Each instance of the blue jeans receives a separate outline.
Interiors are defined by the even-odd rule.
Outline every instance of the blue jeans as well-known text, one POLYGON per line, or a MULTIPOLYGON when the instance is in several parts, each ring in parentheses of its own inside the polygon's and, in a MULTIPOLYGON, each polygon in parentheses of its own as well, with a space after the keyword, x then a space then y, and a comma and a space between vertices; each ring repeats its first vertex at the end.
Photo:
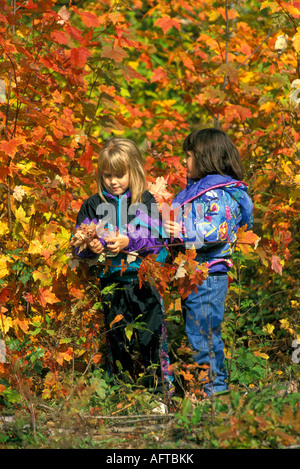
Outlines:
POLYGON ((186 331, 189 342, 195 354, 195 361, 201 365, 205 364, 209 365, 209 383, 204 385, 204 390, 209 396, 213 393, 220 392, 229 390, 226 382, 227 374, 225 365, 224 346, 221 336, 221 324, 223 319, 225 306, 225 300, 228 288, 228 278, 227 274, 211 274, 201 285, 197 287, 197 294, 193 290, 183 302, 186 318, 186 331))

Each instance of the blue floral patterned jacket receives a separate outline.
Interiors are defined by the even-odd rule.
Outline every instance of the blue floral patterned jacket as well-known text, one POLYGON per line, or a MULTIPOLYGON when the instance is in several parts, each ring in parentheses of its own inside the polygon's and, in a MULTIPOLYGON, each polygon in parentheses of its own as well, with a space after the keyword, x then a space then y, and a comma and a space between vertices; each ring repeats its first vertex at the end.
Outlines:
POLYGON ((208 262, 209 266, 209 272, 227 272, 232 265, 231 258, 237 238, 237 229, 245 225, 250 229, 253 222, 252 216, 253 204, 247 192, 247 185, 228 176, 213 174, 196 181, 189 179, 186 188, 177 195, 173 202, 173 208, 179 210, 177 220, 182 224, 182 235, 181 240, 187 248, 195 248, 197 252, 197 259, 199 263, 208 262))

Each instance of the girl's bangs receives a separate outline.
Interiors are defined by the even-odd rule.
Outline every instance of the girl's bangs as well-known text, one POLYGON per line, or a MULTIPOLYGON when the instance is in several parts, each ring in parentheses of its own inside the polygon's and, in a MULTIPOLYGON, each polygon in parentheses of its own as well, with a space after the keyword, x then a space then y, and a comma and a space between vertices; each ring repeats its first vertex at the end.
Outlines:
POLYGON ((116 174, 122 176, 128 171, 128 167, 127 163, 122 155, 116 155, 110 156, 106 153, 105 155, 105 152, 102 156, 99 166, 99 169, 101 173, 106 172, 112 174, 116 174))

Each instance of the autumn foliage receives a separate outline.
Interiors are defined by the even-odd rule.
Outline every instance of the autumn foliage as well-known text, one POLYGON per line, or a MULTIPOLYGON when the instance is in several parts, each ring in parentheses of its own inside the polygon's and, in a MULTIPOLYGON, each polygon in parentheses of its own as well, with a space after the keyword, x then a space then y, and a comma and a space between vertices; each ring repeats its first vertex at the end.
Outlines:
MULTIPOLYGON (((133 138, 144 151, 148 183, 157 196, 160 204, 167 203, 185 185, 185 171, 181 162, 183 137, 194 127, 217 125, 227 132, 239 148, 255 207, 253 232, 240 231, 237 249, 249 270, 247 289, 290 290, 286 302, 295 301, 298 237, 299 177, 300 2, 266 1, 214 2, 183 0, 116 2, 109 0, 98 2, 75 2, 62 6, 53 0, 18 2, 0 1, 0 119, 0 185, 1 199, 0 224, 0 337, 6 343, 6 360, 0 361, 0 394, 23 383, 23 389, 39 390, 45 398, 68 393, 60 380, 60 374, 79 358, 87 365, 105 363, 98 345, 103 337, 100 293, 88 273, 88 265, 70 257, 69 243, 78 211, 83 201, 96 190, 95 177, 97 154, 104 140, 113 134, 133 138)), ((140 278, 155 282, 166 303, 167 313, 174 308, 174 288, 184 295, 205 277, 206 270, 195 273, 194 251, 185 256, 177 253, 162 267, 150 255, 142 265, 140 278)))

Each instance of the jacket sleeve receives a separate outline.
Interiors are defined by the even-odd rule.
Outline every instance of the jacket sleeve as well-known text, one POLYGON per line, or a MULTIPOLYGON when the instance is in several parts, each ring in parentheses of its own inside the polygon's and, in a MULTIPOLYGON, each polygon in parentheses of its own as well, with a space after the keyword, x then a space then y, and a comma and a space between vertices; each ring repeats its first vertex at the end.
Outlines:
POLYGON ((208 191, 205 195, 189 204, 185 208, 183 214, 183 240, 188 247, 198 249, 205 251, 215 246, 216 244, 225 243, 232 237, 231 220, 231 213, 229 205, 226 202, 226 197, 221 195, 219 191, 208 191))
POLYGON ((138 206, 135 217, 127 226, 127 234, 129 238, 129 244, 125 251, 129 252, 134 251, 139 251, 140 256, 146 256, 149 254, 157 254, 161 249, 164 242, 162 235, 163 229, 160 215, 154 198, 151 195, 146 202, 138 206))

